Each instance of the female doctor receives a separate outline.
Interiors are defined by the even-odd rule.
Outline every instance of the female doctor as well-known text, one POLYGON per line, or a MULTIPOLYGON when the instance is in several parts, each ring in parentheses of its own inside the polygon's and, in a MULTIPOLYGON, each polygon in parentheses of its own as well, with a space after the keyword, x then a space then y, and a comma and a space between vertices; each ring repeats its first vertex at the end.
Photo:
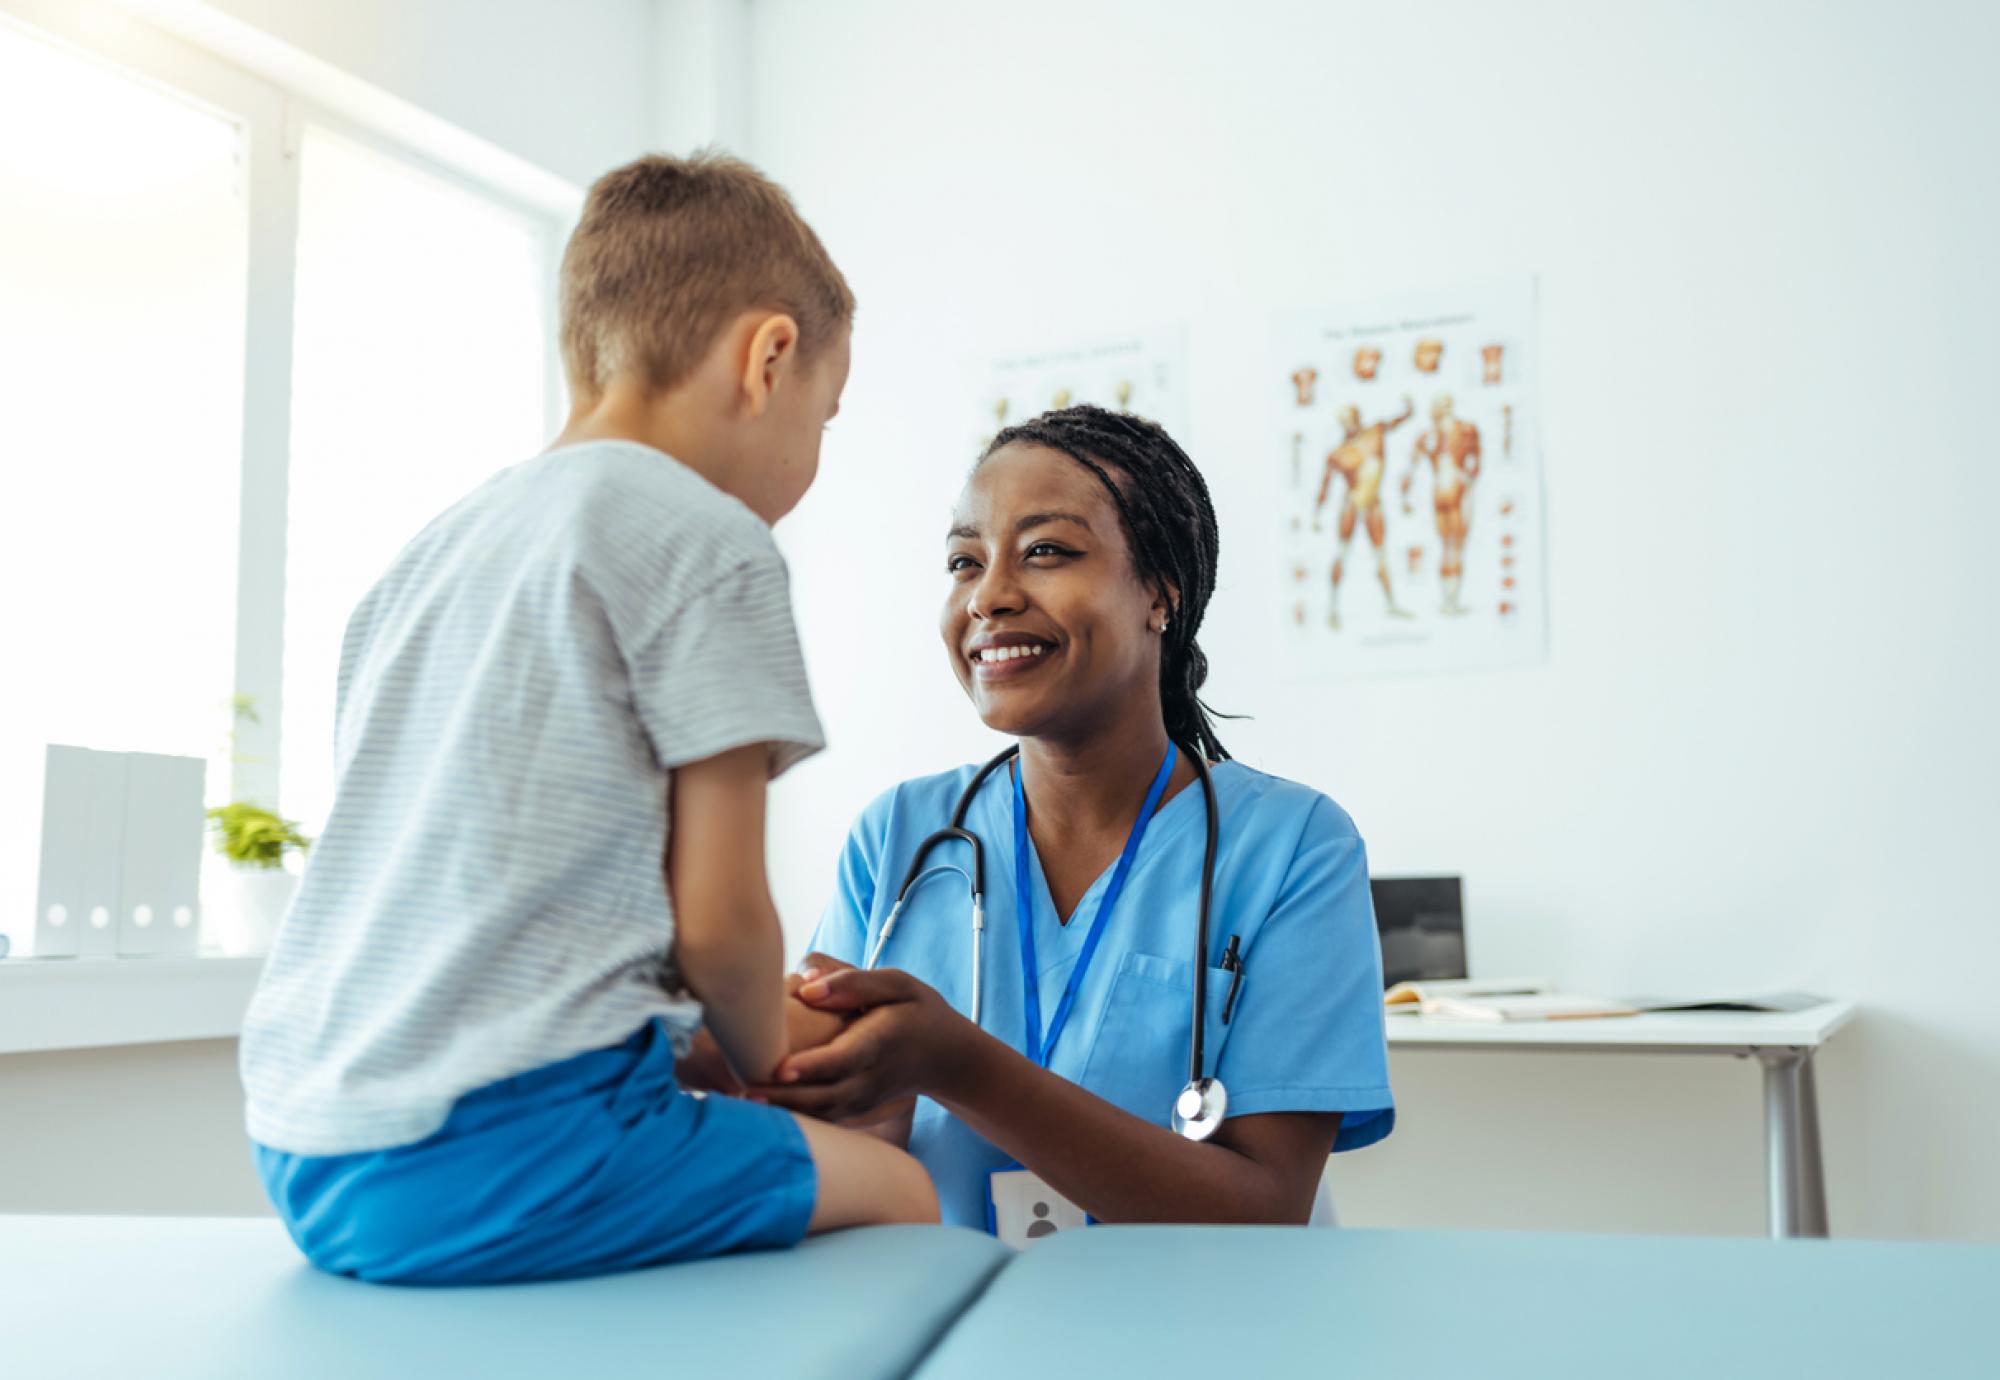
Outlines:
POLYGON ((970 795, 963 827, 984 841, 984 936, 971 923, 972 845, 956 837, 933 846, 885 945, 881 937, 916 849, 949 821, 977 766, 901 783, 868 806, 852 829, 799 998, 852 1019, 830 1043, 791 1055, 755 1096, 797 1111, 873 1126, 915 1153, 934 1177, 945 1220, 1023 1238, 1085 1221, 1307 1222, 1329 1152, 1371 1145, 1392 1129, 1377 943, 1363 845, 1348 814, 1320 792, 1231 762, 1197 694, 1207 670, 1195 637, 1214 586, 1219 533, 1207 489, 1193 463, 1159 426, 1092 407, 1070 407, 1002 431, 973 469, 947 537, 942 641, 962 686, 986 725, 1019 740, 1019 757, 992 770, 970 795), (1222 1085, 1227 1107, 1183 1102, 1205 1140, 1171 1129, 1189 1074, 1195 980, 1206 982, 1201 1078, 1222 1085), (1217 830, 1210 931, 1199 974, 1194 961, 1208 821, 1193 752, 1210 762, 1217 830), (983 940, 976 1025, 973 948, 983 940))

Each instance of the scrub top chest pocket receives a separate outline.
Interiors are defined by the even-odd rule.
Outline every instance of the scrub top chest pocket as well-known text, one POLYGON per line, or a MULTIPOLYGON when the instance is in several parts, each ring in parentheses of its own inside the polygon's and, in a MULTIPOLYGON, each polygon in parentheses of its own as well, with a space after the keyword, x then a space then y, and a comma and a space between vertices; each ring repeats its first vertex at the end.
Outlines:
MULTIPOLYGON (((1189 1020, 1192 963, 1129 950, 1121 958, 1078 1083, 1127 1112, 1155 1124, 1168 1125, 1168 1111, 1189 1080, 1189 1020)), ((1220 1068, 1230 1027, 1221 1021, 1232 980, 1240 975, 1213 965, 1206 970, 1208 983, 1204 1033, 1209 1073, 1220 1068)), ((1248 998, 1251 983, 1246 964, 1236 991, 1233 1011, 1240 1011, 1248 998)))

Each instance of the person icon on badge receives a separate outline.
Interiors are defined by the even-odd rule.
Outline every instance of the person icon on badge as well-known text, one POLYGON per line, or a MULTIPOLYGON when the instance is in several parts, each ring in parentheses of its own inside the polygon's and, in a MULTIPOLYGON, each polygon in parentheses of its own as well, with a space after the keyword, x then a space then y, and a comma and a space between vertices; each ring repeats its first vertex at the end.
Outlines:
POLYGON ((1056 1233, 1060 1229, 1049 1218, 1050 1208, 1047 1203, 1039 1201, 1033 1204, 1032 1210, 1036 1220, 1029 1225, 1025 1234, 1030 1240, 1056 1233))

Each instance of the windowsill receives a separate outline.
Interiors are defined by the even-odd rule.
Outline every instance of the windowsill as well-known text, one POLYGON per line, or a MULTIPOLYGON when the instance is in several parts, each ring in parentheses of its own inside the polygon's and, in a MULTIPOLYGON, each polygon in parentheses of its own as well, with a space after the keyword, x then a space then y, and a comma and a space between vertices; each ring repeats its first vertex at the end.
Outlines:
POLYGON ((0 960, 0 1055, 33 1052, 236 1037, 262 966, 263 956, 205 956, 169 958, 0 960))

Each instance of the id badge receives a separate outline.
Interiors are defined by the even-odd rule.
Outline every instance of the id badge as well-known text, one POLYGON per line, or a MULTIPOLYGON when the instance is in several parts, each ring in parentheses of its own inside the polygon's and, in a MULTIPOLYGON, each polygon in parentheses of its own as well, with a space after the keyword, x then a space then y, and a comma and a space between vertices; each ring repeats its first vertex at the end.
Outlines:
POLYGON ((1020 1251, 1043 1237, 1093 1224, 1095 1219, 1048 1186, 1038 1175, 1018 1165, 989 1173, 986 1213, 988 1230, 1005 1244, 1020 1251))

